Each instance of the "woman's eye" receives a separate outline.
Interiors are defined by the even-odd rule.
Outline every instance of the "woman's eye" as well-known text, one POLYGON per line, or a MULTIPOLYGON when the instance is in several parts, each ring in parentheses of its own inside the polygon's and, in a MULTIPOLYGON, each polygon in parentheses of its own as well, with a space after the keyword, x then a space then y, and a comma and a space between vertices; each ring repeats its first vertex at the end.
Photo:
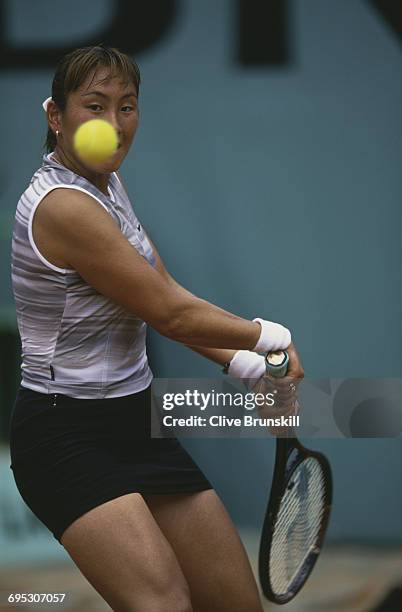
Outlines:
MULTIPOLYGON (((95 103, 93 104, 88 105, 88 108, 95 112, 98 112, 103 110, 101 105, 95 103)), ((125 113, 129 112, 133 112, 135 109, 135 107, 131 105, 126 105, 120 109, 125 113)))

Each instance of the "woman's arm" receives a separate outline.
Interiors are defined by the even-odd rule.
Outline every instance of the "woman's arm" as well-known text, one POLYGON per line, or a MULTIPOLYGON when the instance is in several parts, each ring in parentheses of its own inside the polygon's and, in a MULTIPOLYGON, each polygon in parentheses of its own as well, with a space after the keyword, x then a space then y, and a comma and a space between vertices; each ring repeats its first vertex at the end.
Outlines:
MULTIPOLYGON (((204 357, 222 366, 228 362, 230 362, 236 352, 235 350, 218 348, 209 348, 197 346, 192 346, 187 344, 186 346, 190 349, 204 357)), ((156 268, 167 281, 175 285, 177 290, 180 291, 189 293, 186 289, 177 283, 177 282, 170 274, 167 270, 154 244, 147 233, 147 237, 151 245, 156 262, 156 268)))
POLYGON ((189 346, 229 349, 253 349, 259 340, 261 332, 260 324, 239 317, 195 296, 170 280, 147 262, 127 240, 112 217, 90 196, 77 190, 59 188, 52 191, 42 200, 35 213, 34 224, 48 234, 53 236, 58 246, 58 256, 70 267, 74 269, 93 287, 101 293, 148 323, 164 336, 189 346))
MULTIPOLYGON (((186 345, 187 347, 201 355, 221 365, 231 362, 238 350, 230 350, 218 348, 208 348, 190 345, 186 345)), ((292 342, 287 348, 289 356, 289 363, 288 376, 297 379, 303 378, 304 372, 298 355, 295 347, 292 342)), ((156 268, 165 279, 176 287, 178 291, 186 293, 188 291, 176 282, 167 270, 153 242, 147 233, 147 237, 151 245, 156 262, 156 268)), ((257 372, 258 366, 255 359, 256 355, 245 356, 243 352, 241 359, 242 363, 234 369, 238 370, 237 377, 246 378, 245 371, 252 372, 257 372)), ((257 378, 260 376, 256 374, 251 377, 257 378)), ((240 357, 240 352, 236 357, 240 357)), ((265 366, 263 370, 265 373, 265 366)))
MULTIPOLYGON (((231 349, 211 348, 185 345, 190 349, 204 357, 222 366, 231 361, 236 351, 231 349)), ((179 285, 175 279, 170 274, 167 270, 153 242, 150 238, 148 232, 145 232, 153 250, 153 253, 156 260, 156 268, 164 277, 167 281, 175 284, 181 291, 187 291, 183 287, 179 285)), ((116 173, 123 189, 128 197, 126 186, 118 170, 116 173)))
POLYGON ((231 361, 234 355, 238 351, 230 349, 209 348, 201 347, 186 345, 188 348, 202 356, 222 366, 231 361))

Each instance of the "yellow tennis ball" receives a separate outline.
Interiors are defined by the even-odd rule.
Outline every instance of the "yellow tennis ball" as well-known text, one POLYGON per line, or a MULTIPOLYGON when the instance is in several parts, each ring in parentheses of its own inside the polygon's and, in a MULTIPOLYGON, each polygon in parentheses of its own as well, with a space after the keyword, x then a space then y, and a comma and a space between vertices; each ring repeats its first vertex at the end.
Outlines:
POLYGON ((94 164, 101 163, 105 161, 113 155, 117 149, 118 143, 118 137, 115 128, 107 121, 100 119, 92 119, 81 124, 74 134, 74 146, 77 153, 82 161, 94 164))

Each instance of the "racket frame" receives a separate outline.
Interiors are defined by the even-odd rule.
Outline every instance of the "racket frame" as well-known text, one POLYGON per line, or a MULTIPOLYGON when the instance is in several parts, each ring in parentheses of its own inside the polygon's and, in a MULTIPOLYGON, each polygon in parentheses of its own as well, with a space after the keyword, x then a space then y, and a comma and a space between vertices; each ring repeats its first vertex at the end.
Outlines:
MULTIPOLYGON (((277 438, 275 463, 269 499, 264 519, 260 542, 258 568, 261 587, 265 597, 276 604, 285 604, 292 600, 304 585, 314 567, 322 548, 329 521, 331 511, 333 487, 331 468, 328 460, 323 453, 306 448, 297 438, 293 428, 288 427, 286 437, 277 438), (314 458, 320 465, 324 480, 324 502, 320 528, 314 548, 308 555, 301 570, 296 575, 286 594, 275 593, 270 582, 269 565, 273 535, 282 499, 295 470, 308 458, 314 458)), ((279 378, 285 374, 284 368, 278 371, 279 378)))

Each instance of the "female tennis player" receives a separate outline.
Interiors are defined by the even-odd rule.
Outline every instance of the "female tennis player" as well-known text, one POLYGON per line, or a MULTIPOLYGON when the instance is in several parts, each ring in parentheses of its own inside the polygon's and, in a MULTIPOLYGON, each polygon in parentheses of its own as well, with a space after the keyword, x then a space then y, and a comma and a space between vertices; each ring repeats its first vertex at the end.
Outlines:
POLYGON ((134 61, 115 49, 100 46, 77 49, 61 60, 54 76, 51 98, 44 102, 48 120, 47 154, 18 203, 12 245, 12 278, 22 349, 22 380, 10 422, 11 466, 18 489, 25 502, 64 547, 82 573, 114 611, 122 612, 262 612, 259 594, 245 551, 231 520, 210 482, 176 439, 151 439, 150 428, 150 385, 152 378, 145 347, 147 323, 164 336, 183 344, 221 365, 234 377, 260 378, 265 373, 264 352, 277 349, 289 349, 292 376, 301 377, 303 372, 287 328, 264 319, 245 320, 199 298, 181 287, 167 271, 156 249, 136 217, 117 171, 130 149, 138 124, 139 71, 134 61), (96 168, 85 165, 74 152, 73 135, 80 124, 92 118, 103 118, 115 126, 120 144, 114 156, 96 168))

